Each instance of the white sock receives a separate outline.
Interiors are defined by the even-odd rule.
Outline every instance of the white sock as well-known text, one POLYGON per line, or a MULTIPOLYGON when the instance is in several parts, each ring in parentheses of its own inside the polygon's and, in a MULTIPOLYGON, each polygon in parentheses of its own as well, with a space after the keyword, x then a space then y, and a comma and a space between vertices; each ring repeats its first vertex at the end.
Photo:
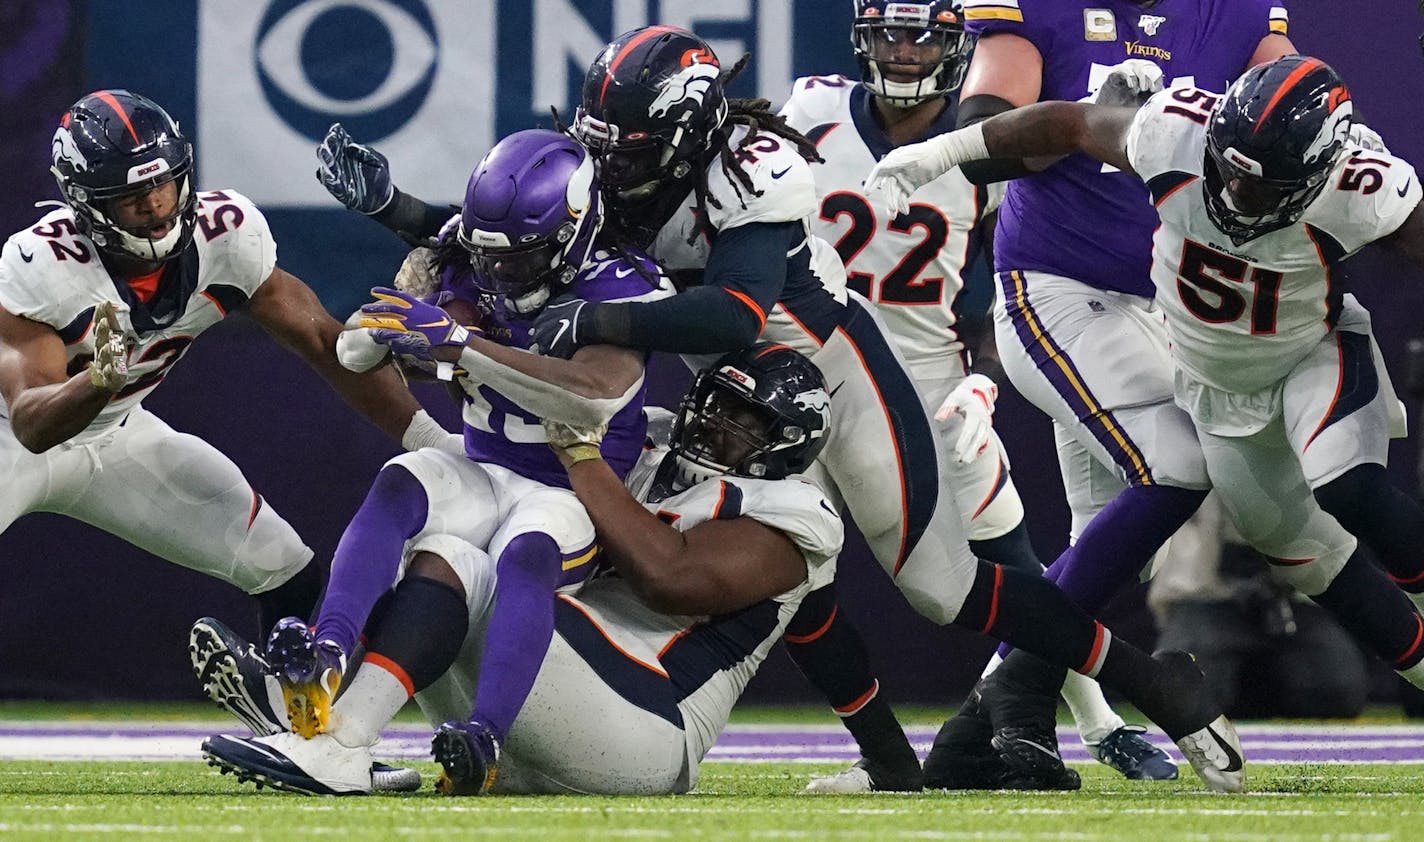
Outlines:
POLYGON ((1084 745, 1093 746, 1117 729, 1124 726, 1125 722, 1108 704, 1098 683, 1092 679, 1071 670, 1067 674, 1062 690, 1062 696, 1068 705, 1078 727, 1084 745))
POLYGON ((981 673, 981 679, 991 674, 1003 662, 1003 657, 999 655, 996 650, 981 673))
POLYGON ((378 741, 381 731, 402 708, 411 696, 406 684, 394 674, 368 658, 362 664, 345 688, 332 710, 333 725, 332 736, 341 744, 348 747, 371 746, 378 741))

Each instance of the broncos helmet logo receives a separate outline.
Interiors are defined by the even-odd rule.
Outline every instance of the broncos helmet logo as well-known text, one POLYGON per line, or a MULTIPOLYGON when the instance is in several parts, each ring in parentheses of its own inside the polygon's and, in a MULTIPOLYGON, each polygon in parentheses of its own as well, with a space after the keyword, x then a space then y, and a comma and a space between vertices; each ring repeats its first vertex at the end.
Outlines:
POLYGON ((79 149, 68 127, 62 126, 56 130, 52 140, 52 157, 54 164, 58 165, 60 161, 67 161, 75 171, 86 171, 90 168, 87 159, 79 149))
MULTIPOLYGON (((796 394, 793 398, 794 405, 803 410, 825 416, 829 416, 830 397, 826 390, 819 388, 814 388, 796 394)), ((823 426, 809 432, 809 437, 813 439, 824 435, 825 429, 823 426)))
POLYGON ((1306 149, 1304 153, 1304 160, 1307 164, 1315 162, 1323 155, 1330 154, 1347 140, 1353 120, 1353 106, 1348 97, 1337 101, 1337 96, 1333 93, 1327 95, 1333 109, 1316 137, 1306 149))
POLYGON ((708 91, 720 75, 720 68, 714 64, 695 61, 667 79, 663 84, 658 95, 649 106, 648 113, 651 118, 663 117, 671 113, 673 109, 690 100, 699 106, 705 102, 708 91))

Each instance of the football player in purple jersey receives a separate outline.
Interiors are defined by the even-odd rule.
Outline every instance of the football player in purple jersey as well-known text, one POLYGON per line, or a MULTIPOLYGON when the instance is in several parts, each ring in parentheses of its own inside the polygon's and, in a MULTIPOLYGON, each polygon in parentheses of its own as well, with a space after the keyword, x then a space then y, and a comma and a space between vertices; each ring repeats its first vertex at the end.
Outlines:
MULTIPOLYGON (((499 597, 487 618, 482 677, 472 712, 447 728, 451 742, 502 743, 531 686, 539 664, 526 654, 547 647, 553 624, 550 595, 585 579, 598 563, 594 531, 546 437, 542 421, 550 419, 602 431, 602 457, 621 475, 634 465, 644 445, 644 352, 604 345, 589 345, 567 361, 527 352, 531 320, 551 299, 569 293, 593 300, 649 300, 672 293, 656 264, 638 254, 610 251, 599 235, 603 214, 592 160, 581 145, 556 132, 533 130, 513 134, 495 146, 471 174, 462 209, 441 235, 445 259, 431 265, 428 252, 413 252, 397 281, 407 290, 379 288, 341 340, 340 361, 353 370, 370 371, 394 356, 459 386, 463 394, 464 453, 429 448, 394 459, 383 468, 342 538, 333 560, 331 580, 314 624, 293 616, 278 623, 267 642, 267 660, 278 675, 292 732, 273 735, 274 744, 328 732, 330 704, 376 604, 399 582, 380 610, 387 621, 366 645, 365 664, 387 669, 393 689, 422 685, 432 676, 407 674, 400 666, 414 641, 401 618, 440 618, 437 627, 457 628, 466 618, 464 592, 472 575, 460 546, 474 546, 495 560, 499 597)), ((464 634, 452 634, 445 642, 458 649, 464 634)))
MULTIPOLYGON (((1052 418, 1072 521, 1072 545, 1046 574, 1088 610, 1095 611, 1143 569, 1156 551, 1198 508, 1210 483, 1190 419, 1173 404, 1171 366, 1161 314, 1154 304, 1149 272, 1154 215, 1139 181, 1077 153, 1066 157, 983 161, 964 168, 965 176, 977 183, 1013 178, 999 212, 994 244, 996 276, 995 329, 1000 359, 1014 387, 1052 418)), ((1163 86, 1194 85, 1220 90, 1251 66, 1294 52, 1281 0, 1232 0, 1063 2, 1059 0, 966 0, 963 16, 979 40, 962 89, 958 125, 970 125, 1002 111, 1038 101, 1126 98, 1163 86)), ((997 720, 1030 723, 1027 743, 1005 742, 1004 760, 1034 765, 1043 757, 1035 745, 1053 745, 1054 696, 1023 691, 992 694, 995 699, 1014 700, 1013 709, 985 710, 972 695, 961 716, 947 723, 925 769, 929 777, 951 777, 959 765, 950 759, 984 755, 997 720)), ((1038 685, 1021 665, 993 679, 1008 689, 1038 685)))

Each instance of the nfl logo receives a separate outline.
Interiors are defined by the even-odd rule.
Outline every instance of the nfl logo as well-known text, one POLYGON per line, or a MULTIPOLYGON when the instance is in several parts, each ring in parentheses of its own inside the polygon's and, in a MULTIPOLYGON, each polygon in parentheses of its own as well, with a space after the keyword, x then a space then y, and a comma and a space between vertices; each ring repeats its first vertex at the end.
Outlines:
POLYGON ((1166 21, 1165 17, 1147 14, 1142 14, 1137 25, 1147 36, 1155 36, 1160 25, 1166 21))

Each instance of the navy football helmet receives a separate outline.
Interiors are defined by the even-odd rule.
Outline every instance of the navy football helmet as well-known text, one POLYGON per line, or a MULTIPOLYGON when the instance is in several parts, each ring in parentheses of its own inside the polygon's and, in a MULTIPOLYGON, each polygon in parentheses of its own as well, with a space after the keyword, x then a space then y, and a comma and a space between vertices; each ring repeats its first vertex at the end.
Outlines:
POLYGON ((179 255, 191 241, 196 223, 196 195, 192 187, 193 149, 173 119, 159 105, 144 97, 125 90, 101 90, 83 97, 65 112, 52 140, 52 171, 80 229, 106 254, 149 262, 163 262, 179 255), (178 201, 172 215, 137 229, 123 227, 114 220, 114 203, 174 182, 178 201))
POLYGON ((603 217, 593 162, 586 148, 564 134, 546 130, 526 130, 510 135, 494 146, 474 169, 467 187, 455 239, 470 253, 476 283, 483 291, 502 296, 513 311, 523 314, 533 313, 570 284, 589 257, 603 217))
POLYGON ((589 68, 583 84, 581 106, 577 109, 572 131, 598 158, 600 178, 611 206, 639 206, 657 197, 666 186, 687 179, 702 163, 702 157, 728 113, 719 60, 706 42, 686 30, 669 26, 650 26, 627 32, 608 44, 589 68))
POLYGON ((1350 94, 1335 71, 1319 59, 1291 54, 1249 70, 1229 88, 1212 111, 1207 127, 1204 187, 1207 212, 1217 227, 1239 244, 1295 223, 1325 187, 1335 159, 1345 143, 1353 120, 1350 94))
POLYGON ((672 431, 670 450, 676 459, 678 483, 684 488, 714 476, 729 475, 772 480, 807 471, 824 445, 831 424, 830 399, 821 371, 802 354, 784 345, 763 342, 726 355, 700 374, 683 400, 672 431))
POLYGON ((958 5, 950 0, 932 0, 928 2, 887 2, 883 0, 853 0, 855 18, 852 29, 852 41, 861 72, 861 85, 891 105, 902 108, 943 95, 958 88, 967 68, 971 40, 965 31, 958 5))

